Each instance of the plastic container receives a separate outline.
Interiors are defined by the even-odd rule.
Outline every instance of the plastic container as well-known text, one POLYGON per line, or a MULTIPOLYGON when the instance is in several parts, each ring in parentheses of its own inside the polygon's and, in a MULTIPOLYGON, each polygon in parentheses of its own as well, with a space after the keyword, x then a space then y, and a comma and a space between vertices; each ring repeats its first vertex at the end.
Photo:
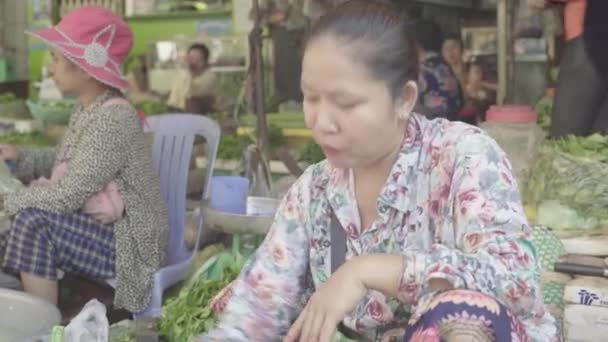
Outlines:
POLYGON ((229 176, 216 176, 211 178, 210 193, 211 194, 209 206, 210 208, 224 212, 236 214, 246 214, 247 206, 247 198, 249 190, 249 180, 243 177, 229 176))
POLYGON ((274 198, 266 197, 259 197, 251 196, 247 198, 247 215, 256 216, 274 216, 275 213, 280 203, 280 200, 274 198))
POLYGON ((60 324, 61 319, 61 315, 59 311, 55 306, 48 303, 43 300, 23 292, 6 289, 0 289, 0 307, 2 311, 0 315, 0 341, 12 342, 13 341, 34 341, 30 337, 49 333, 54 326, 60 324))
POLYGON ((544 133, 537 123, 538 115, 531 106, 519 105, 504 105, 502 106, 491 106, 486 115, 486 121, 480 125, 490 136, 496 140, 501 147, 506 153, 513 167, 513 172, 521 187, 527 182, 528 175, 533 163, 537 156, 543 139, 544 133))

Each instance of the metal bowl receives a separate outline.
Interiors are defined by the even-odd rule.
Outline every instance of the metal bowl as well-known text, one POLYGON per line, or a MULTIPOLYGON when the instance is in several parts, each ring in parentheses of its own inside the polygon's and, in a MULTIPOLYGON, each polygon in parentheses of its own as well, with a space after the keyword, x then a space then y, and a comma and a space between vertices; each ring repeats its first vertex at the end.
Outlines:
POLYGON ((61 315, 58 309, 53 305, 43 300, 23 292, 5 289, 0 289, 0 307, 2 311, 0 315, 0 341, 22 341, 27 340, 33 336, 37 336, 50 333, 53 326, 60 324, 61 320, 61 315))
POLYGON ((274 216, 260 216, 239 214, 235 214, 218 210, 203 206, 202 210, 203 218, 203 223, 206 229, 213 229, 213 230, 229 234, 252 234, 265 235, 274 221, 274 216))

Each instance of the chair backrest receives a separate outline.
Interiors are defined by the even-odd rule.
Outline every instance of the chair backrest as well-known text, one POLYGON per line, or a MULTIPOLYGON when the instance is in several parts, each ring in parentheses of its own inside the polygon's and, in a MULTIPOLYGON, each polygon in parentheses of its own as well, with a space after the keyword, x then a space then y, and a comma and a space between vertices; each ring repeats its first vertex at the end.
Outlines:
POLYGON ((205 181, 201 201, 207 200, 221 133, 220 127, 214 120, 200 115, 186 114, 165 114, 148 118, 148 124, 145 131, 154 134, 153 151, 153 160, 154 166, 160 180, 161 193, 168 207, 169 223, 170 228, 166 264, 170 265, 189 259, 197 249, 202 227, 202 218, 198 221, 196 245, 194 249, 188 250, 184 239, 185 231, 186 201, 189 169, 195 137, 200 136, 206 140, 208 162, 206 169, 205 181))

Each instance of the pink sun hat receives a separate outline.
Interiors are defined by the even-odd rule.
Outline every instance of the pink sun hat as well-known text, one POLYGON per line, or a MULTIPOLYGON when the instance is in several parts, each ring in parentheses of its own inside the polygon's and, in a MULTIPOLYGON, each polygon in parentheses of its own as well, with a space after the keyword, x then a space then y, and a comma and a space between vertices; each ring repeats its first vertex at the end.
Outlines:
POLYGON ((122 72, 124 62, 131 50, 133 43, 133 34, 127 23, 108 9, 100 6, 86 5, 69 12, 56 26, 49 28, 25 33, 39 38, 52 47, 57 49, 68 59, 77 65, 98 81, 121 90, 125 90, 129 87, 129 83, 122 72))

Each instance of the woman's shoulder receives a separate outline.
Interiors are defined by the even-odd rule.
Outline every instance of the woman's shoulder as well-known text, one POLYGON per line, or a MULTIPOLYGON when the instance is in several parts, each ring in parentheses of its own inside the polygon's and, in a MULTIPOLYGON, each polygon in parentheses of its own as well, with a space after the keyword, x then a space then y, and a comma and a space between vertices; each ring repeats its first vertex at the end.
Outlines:
POLYGON ((440 118, 440 119, 429 120, 423 117, 419 117, 421 129, 422 145, 431 150, 451 151, 457 153, 465 153, 468 151, 478 150, 482 147, 485 148, 500 149, 494 140, 484 131, 481 128, 464 123, 440 118))

